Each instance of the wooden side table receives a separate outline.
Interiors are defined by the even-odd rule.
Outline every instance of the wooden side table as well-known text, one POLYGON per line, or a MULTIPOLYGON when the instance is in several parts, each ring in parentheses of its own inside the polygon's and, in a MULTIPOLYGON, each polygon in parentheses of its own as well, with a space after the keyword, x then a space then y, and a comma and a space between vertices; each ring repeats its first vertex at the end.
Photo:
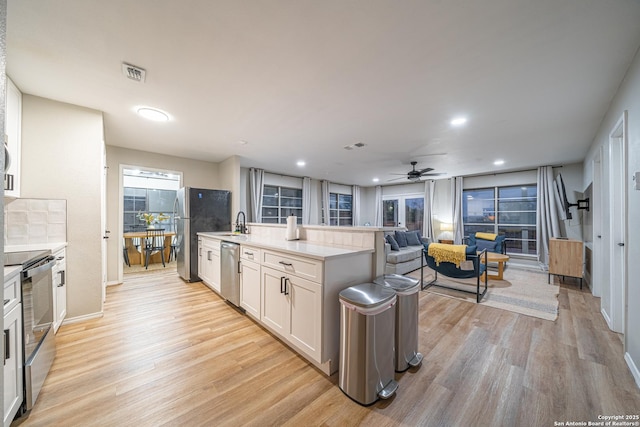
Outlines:
MULTIPOLYGON (((509 256, 498 253, 492 252, 487 252, 487 262, 494 262, 498 264, 498 270, 497 274, 493 275, 489 275, 487 269, 487 278, 490 280, 503 280, 504 264, 509 260, 509 256)), ((481 262, 484 263, 484 257, 481 257, 481 262)))
POLYGON ((443 239, 439 239, 439 241, 438 242, 442 244, 453 244, 454 241, 452 240, 443 239))

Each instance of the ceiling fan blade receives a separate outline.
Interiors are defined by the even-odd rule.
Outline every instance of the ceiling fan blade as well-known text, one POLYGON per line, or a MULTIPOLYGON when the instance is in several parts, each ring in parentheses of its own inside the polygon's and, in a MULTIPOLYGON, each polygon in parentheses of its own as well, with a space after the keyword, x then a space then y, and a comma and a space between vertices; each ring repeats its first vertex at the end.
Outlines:
POLYGON ((391 175, 398 175, 405 176, 408 174, 406 173, 388 173, 391 175))
POLYGON ((435 170, 432 168, 425 168, 419 171, 420 175, 421 174, 435 170))
POLYGON ((402 177, 400 178, 396 178, 385 181, 388 182, 397 181, 402 179, 406 179, 406 177, 402 177))
POLYGON ((421 178, 423 176, 439 176, 447 174, 445 173, 427 173, 425 174, 421 174, 421 178))

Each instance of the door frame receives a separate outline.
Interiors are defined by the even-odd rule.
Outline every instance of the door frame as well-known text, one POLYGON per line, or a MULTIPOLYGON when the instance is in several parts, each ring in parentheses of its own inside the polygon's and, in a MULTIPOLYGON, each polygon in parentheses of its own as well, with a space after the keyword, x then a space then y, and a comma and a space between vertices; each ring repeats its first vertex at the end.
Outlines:
POLYGON ((593 233, 592 239, 593 244, 592 259, 591 288, 592 294, 596 297, 601 297, 604 278, 604 266, 609 264, 604 262, 603 256, 605 247, 603 243, 603 232, 605 225, 603 218, 604 201, 605 199, 603 192, 604 185, 603 184, 603 148, 601 146, 592 162, 593 174, 593 183, 592 194, 593 200, 590 206, 593 208, 593 233))
MULTIPOLYGON (((397 207, 398 205, 397 227, 406 227, 406 205, 405 201, 408 199, 423 199, 423 204, 424 202, 425 193, 406 193, 408 194, 403 194, 387 195, 382 197, 383 209, 384 207, 384 202, 391 200, 397 200, 398 202, 397 207)), ((423 225, 425 220, 424 215, 424 204, 423 206, 423 225)), ((422 233, 424 226, 419 229, 422 233)), ((384 218, 384 212, 383 214, 383 220, 384 218)))
POLYGON ((608 149, 609 154, 608 159, 609 189, 610 199, 608 204, 609 214, 609 245, 603 249, 609 252, 609 271, 608 280, 609 304, 602 307, 603 313, 610 329, 623 334, 626 330, 626 304, 628 284, 627 261, 627 251, 624 245, 628 241, 627 234, 628 227, 627 222, 627 186, 626 182, 627 170, 627 111, 625 110, 609 134, 608 149))
POLYGON ((117 283, 123 283, 124 275, 124 270, 122 256, 124 245, 122 237, 124 233, 124 169, 137 169, 146 171, 167 173, 170 174, 175 174, 179 176, 179 188, 184 187, 183 172, 179 171, 152 167, 128 164, 119 164, 118 187, 118 230, 116 235, 117 249, 117 255, 116 260, 118 267, 118 274, 117 283))

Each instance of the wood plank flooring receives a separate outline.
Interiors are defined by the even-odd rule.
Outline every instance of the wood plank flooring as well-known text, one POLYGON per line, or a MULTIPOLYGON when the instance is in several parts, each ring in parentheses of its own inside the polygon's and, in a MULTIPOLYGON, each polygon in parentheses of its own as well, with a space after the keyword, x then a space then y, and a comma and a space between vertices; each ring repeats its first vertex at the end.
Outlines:
POLYGON ((420 296, 420 351, 426 356, 421 368, 395 376, 400 385, 396 397, 364 408, 347 398, 337 386, 337 375, 327 377, 200 283, 186 284, 172 271, 127 276, 126 284, 108 288, 104 318, 62 326, 57 335, 57 356, 33 411, 21 424, 25 426, 211 426, 269 425, 466 426, 553 426, 555 421, 597 421, 598 415, 640 414, 640 393, 624 361, 620 335, 610 332, 599 312, 599 300, 574 285, 561 285, 559 320, 552 322, 423 292, 420 296))

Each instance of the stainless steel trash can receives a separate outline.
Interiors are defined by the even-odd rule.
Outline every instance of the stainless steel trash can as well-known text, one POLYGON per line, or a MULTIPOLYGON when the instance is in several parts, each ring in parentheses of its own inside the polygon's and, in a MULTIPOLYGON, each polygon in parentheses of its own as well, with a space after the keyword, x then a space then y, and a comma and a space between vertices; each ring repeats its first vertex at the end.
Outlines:
POLYGON ((378 277, 374 281, 374 283, 395 291, 397 298, 395 326, 395 371, 402 372, 412 367, 420 365, 423 359, 423 355, 418 352, 418 329, 420 280, 396 274, 391 274, 378 277))
POLYGON ((396 392, 398 385, 394 378, 394 331, 396 295, 393 290, 371 283, 365 283, 348 288, 340 292, 339 299, 341 304, 339 386, 342 391, 355 401, 363 405, 370 405, 380 398, 385 399, 391 397, 396 392))

